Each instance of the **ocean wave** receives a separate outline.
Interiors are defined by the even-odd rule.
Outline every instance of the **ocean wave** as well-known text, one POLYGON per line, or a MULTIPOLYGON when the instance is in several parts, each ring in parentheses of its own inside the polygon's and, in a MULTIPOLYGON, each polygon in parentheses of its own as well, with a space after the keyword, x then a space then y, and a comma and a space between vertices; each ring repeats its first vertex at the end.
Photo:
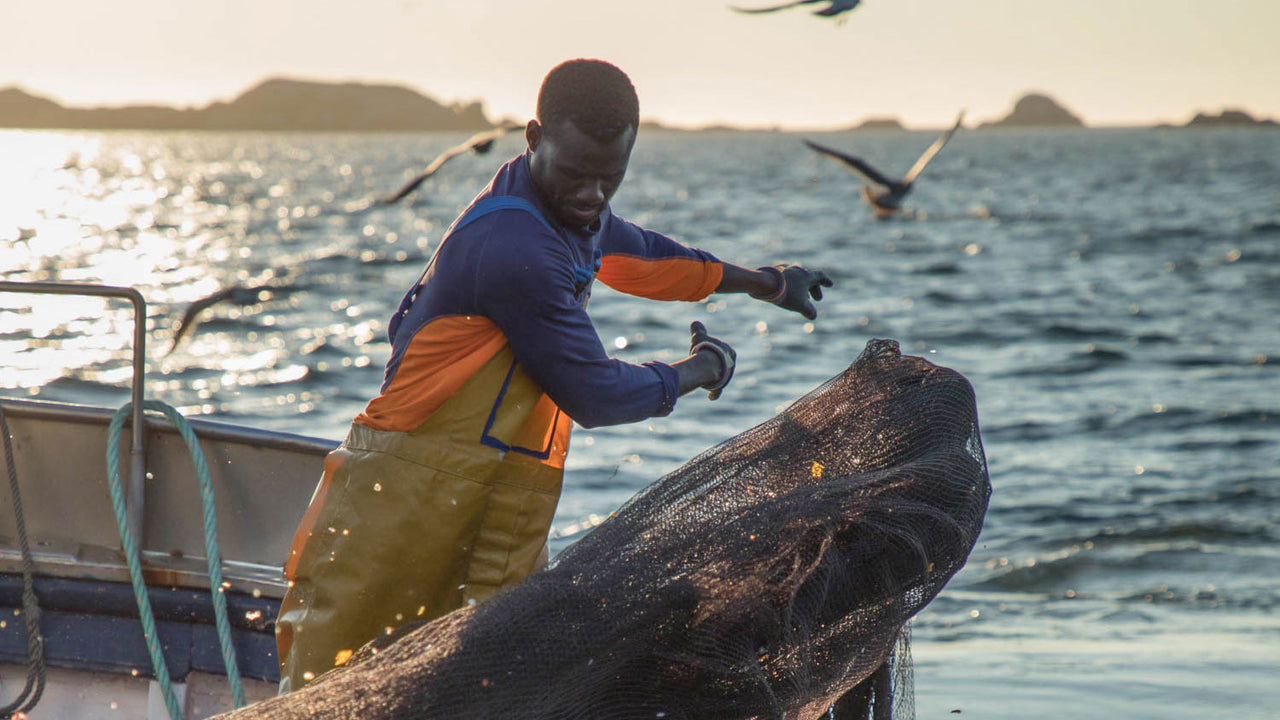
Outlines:
POLYGON ((967 327, 961 326, 947 331, 935 332, 921 332, 920 337, 930 346, 940 347, 973 345, 990 346, 997 346, 1014 341, 1018 338, 1011 335, 998 333, 982 327, 967 327))
POLYGON ((1198 224, 1188 224, 1162 227, 1147 227, 1141 228, 1115 238, 1111 245, 1121 248, 1127 243, 1142 246, 1161 245, 1180 240, 1199 240, 1210 236, 1210 230, 1202 225, 1198 224))
POLYGON ((1104 432, 1114 438, 1129 438, 1157 433, 1180 433, 1185 431, 1209 428, 1250 429, 1274 429, 1280 420, 1280 411, 1268 408, 1220 409, 1200 409, 1176 406, 1171 407, 1161 406, 1122 416, 1095 414, 1086 416, 1079 425, 1083 431, 1095 433, 1104 432))
POLYGON ((1121 329, 1079 325, 1064 323, 1053 323, 1044 328, 1041 332, 1046 338, 1062 340, 1085 340, 1089 341, 1106 340, 1127 340, 1130 334, 1121 329))
POLYGON ((1260 558, 1249 552, 1223 543, 1248 538, 1251 546, 1269 549, 1274 540, 1265 530, 1238 531, 1222 528, 1184 526, 1147 532, 1148 537, 1138 537, 1139 533, 1130 533, 1125 546, 1117 547, 1117 537, 1099 533, 1096 540, 1086 540, 1053 554, 1019 562, 1002 558, 988 561, 976 577, 958 586, 966 590, 976 591, 1051 594, 1091 594, 1125 597, 1139 592, 1134 586, 1145 587, 1152 577, 1170 578, 1188 584, 1240 570, 1233 581, 1242 585, 1261 580, 1280 567, 1280 557, 1260 558))
POLYGON ((1280 439, 1260 437, 1229 437, 1217 439, 1203 439, 1181 440, 1164 445, 1164 449, 1179 452, 1196 453, 1211 450, 1222 450, 1245 451, 1252 450, 1270 445, 1276 444, 1280 439))
POLYGON ((916 275, 937 276, 951 276, 963 274, 965 271, 958 263, 946 261, 929 263, 912 268, 909 272, 916 275))
POLYGON ((1247 231, 1252 234, 1264 236, 1280 235, 1280 220, 1265 220, 1251 223, 1247 227, 1247 231))
POLYGON ((1063 435, 1061 424, 1027 420, 1005 424, 990 424, 983 428, 982 433, 984 441, 1015 442, 1031 442, 1055 439, 1063 435))
POLYGON ((1272 593, 1257 589, 1245 588, 1226 590, 1213 586, 1202 588, 1185 588, 1169 585, 1157 585, 1125 594, 1118 598, 1120 602, 1128 604, 1148 604, 1178 606, 1188 606, 1212 609, 1220 608, 1237 610, 1270 612, 1280 607, 1280 598, 1272 593))
POLYGON ((1090 535, 1080 542, 1096 548, 1103 548, 1124 545, 1146 545, 1182 541, 1249 543, 1269 543, 1276 539, 1275 533, 1264 524, 1258 523, 1250 526, 1240 522, 1187 520, 1154 526, 1123 529, 1108 528, 1090 535))
POLYGON ((1213 354, 1191 354, 1171 356, 1155 359, 1154 362, 1172 367, 1185 368, 1224 367, 1246 367, 1261 364, 1259 356, 1237 356, 1221 353, 1213 354))
POLYGON ((1033 377, 1085 375, 1126 363, 1131 359, 1127 352, 1117 349, 1091 346, 1083 351, 1071 353, 1061 362, 1019 368, 997 374, 996 377, 1033 377))

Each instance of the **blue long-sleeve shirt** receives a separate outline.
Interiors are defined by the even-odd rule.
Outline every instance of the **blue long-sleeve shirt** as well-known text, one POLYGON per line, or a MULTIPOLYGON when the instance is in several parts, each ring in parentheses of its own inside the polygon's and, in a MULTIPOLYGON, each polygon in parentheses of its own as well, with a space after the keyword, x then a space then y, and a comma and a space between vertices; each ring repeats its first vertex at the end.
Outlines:
POLYGON ((673 367, 657 361, 636 365, 608 357, 585 309, 595 276, 622 292, 658 299, 699 300, 714 291, 722 276, 722 266, 714 256, 633 224, 613 214, 607 206, 593 226, 581 230, 564 227, 542 203, 533 188, 527 155, 521 155, 503 166, 446 235, 419 283, 412 289, 391 323, 392 357, 388 363, 382 391, 356 421, 378 429, 407 430, 417 426, 505 344, 509 345, 519 365, 566 414, 585 427, 625 423, 671 412, 678 393, 678 377, 673 367))

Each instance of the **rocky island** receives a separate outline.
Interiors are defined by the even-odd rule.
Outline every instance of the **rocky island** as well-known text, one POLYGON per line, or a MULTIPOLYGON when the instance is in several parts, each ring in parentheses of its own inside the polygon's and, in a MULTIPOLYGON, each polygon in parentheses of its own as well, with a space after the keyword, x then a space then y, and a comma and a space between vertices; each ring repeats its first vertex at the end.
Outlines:
POLYGON ((478 130, 493 127, 479 102, 444 104, 404 86, 384 84, 326 83, 273 77, 258 84, 228 102, 214 102, 204 107, 185 109, 147 105, 82 108, 68 107, 13 87, 0 90, 0 127, 33 128, 208 130, 332 131, 397 131, 478 130))
POLYGON ((1185 126, 1189 128, 1200 127, 1280 127, 1280 123, 1270 119, 1256 118, 1243 110, 1235 109, 1225 109, 1216 115, 1204 112, 1198 112, 1185 126))
POLYGON ((900 131, 905 129, 900 120, 896 117, 870 117, 865 119, 851 128, 855 130, 896 130, 900 131))
POLYGON ((1084 121, 1047 95, 1039 93, 1027 93, 1017 100, 1011 112, 1002 119, 983 123, 977 126, 981 129, 990 128, 1064 127, 1084 127, 1084 121))

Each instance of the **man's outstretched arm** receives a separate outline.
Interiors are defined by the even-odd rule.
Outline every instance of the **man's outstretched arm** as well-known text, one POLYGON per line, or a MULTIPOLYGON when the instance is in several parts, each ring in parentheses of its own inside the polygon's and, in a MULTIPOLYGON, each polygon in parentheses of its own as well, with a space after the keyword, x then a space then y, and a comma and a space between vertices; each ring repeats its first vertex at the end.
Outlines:
POLYGON ((833 281, 822 271, 812 271, 798 265, 779 264, 752 270, 722 261, 722 279, 715 291, 722 293, 746 293, 752 297, 801 314, 812 321, 818 315, 814 302, 822 299, 822 287, 833 287, 833 281))

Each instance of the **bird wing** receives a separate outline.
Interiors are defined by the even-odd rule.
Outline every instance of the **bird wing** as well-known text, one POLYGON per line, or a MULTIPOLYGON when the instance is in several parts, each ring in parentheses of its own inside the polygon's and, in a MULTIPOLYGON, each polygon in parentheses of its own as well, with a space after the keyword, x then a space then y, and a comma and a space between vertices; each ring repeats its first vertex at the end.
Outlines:
POLYGON ((197 324, 200 313, 209 307, 230 298, 240 287, 232 286, 217 291, 209 295, 192 302, 186 309, 175 327, 173 338, 168 353, 172 353, 177 347, 185 335, 197 324))
POLYGON ((467 151, 469 149, 465 144, 451 148, 438 156, 420 173, 408 182, 393 194, 383 199, 380 204, 387 205, 397 202, 415 190, 427 179, 443 166, 447 162, 454 157, 467 151))
POLYGON ((909 170, 903 180, 904 183, 912 183, 924 168, 942 148, 961 125, 965 113, 963 109, 958 115, 952 127, 947 130, 928 147, 909 170))
POLYGON ((491 150, 496 140, 507 133, 524 127, 524 125, 508 122, 492 129, 475 134, 461 145, 476 154, 484 154, 491 150))
POLYGON ((744 8, 731 5, 730 8, 738 12, 750 14, 766 13, 773 12, 797 6, 822 1, 820 0, 792 0, 794 1, 776 5, 754 8, 744 8))
POLYGON ((829 17, 833 17, 854 9, 860 4, 861 0, 834 0, 829 6, 820 10, 814 11, 814 15, 829 17))
POLYGON ((459 155, 473 150, 482 153, 487 151, 498 137, 512 130, 523 126, 512 123, 506 123, 490 130, 480 132, 473 135, 465 141, 445 151, 436 157, 423 171, 408 182, 393 194, 383 199, 380 204, 386 205, 396 203, 412 192, 451 159, 459 155))
POLYGON ((291 284, 287 279, 277 278, 276 280, 262 284, 248 285, 231 285, 192 302, 186 309, 175 327, 172 343, 167 353, 172 353, 178 346, 184 337, 198 325, 203 311, 219 303, 228 302, 245 307, 272 299, 278 296, 285 296, 305 289, 306 284, 291 284))
POLYGON ((842 163, 848 168, 859 174, 868 181, 889 188, 896 184, 867 163, 861 158, 832 149, 803 138, 804 144, 818 152, 842 163))

